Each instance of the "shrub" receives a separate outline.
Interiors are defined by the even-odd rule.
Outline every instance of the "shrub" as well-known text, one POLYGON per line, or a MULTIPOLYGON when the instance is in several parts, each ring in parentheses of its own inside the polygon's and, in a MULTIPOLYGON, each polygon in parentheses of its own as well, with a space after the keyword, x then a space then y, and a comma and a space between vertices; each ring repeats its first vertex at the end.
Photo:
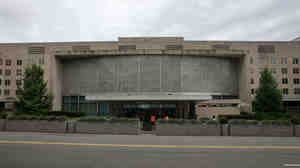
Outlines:
POLYGON ((227 124, 228 122, 228 120, 226 116, 220 116, 222 117, 218 117, 218 120, 220 124, 227 124))
POLYGON ((228 120, 237 119, 250 120, 254 120, 255 118, 255 116, 251 114, 242 113, 244 114, 242 115, 221 115, 217 116, 220 118, 223 117, 227 119, 228 120))
POLYGON ((183 123, 188 122, 183 119, 170 119, 168 120, 159 120, 156 122, 161 123, 165 123, 180 124, 185 124, 183 123))
POLYGON ((86 116, 86 113, 82 112, 76 112, 60 111, 53 111, 45 113, 46 115, 53 116, 66 116, 72 118, 81 117, 86 116))
POLYGON ((230 119, 229 124, 236 125, 257 125, 259 122, 255 120, 251 120, 237 119, 232 119, 234 120, 231 120, 230 119))
POLYGON ((299 116, 295 117, 295 116, 290 119, 292 124, 299 125, 300 125, 300 117, 299 116))
POLYGON ((77 120, 80 121, 94 121, 101 122, 102 121, 103 122, 111 120, 107 117, 92 116, 85 116, 87 117, 82 117, 77 120))
POLYGON ((132 121, 136 121, 139 119, 133 118, 116 118, 112 117, 100 116, 85 116, 87 117, 82 117, 77 120, 80 121, 84 121, 99 122, 125 122, 132 121))
POLYGON ((262 124, 267 125, 291 125, 291 122, 288 120, 264 120, 263 119, 262 124))
POLYGON ((1 113, 0 115, 0 119, 6 119, 7 118, 7 114, 5 113, 1 113))
POLYGON ((6 118, 9 120, 40 120, 55 121, 64 121, 68 118, 64 116, 43 116, 27 115, 13 115, 15 116, 10 116, 6 118))
POLYGON ((177 119, 171 119, 167 120, 158 120, 158 123, 163 123, 178 124, 218 124, 218 122, 214 120, 193 120, 177 119))
POLYGON ((199 120, 203 121, 212 120, 210 118, 206 117, 202 117, 200 118, 199 119, 199 120))
POLYGON ((111 117, 109 121, 112 122, 127 122, 140 120, 136 118, 120 118, 112 117, 112 119, 111 117))

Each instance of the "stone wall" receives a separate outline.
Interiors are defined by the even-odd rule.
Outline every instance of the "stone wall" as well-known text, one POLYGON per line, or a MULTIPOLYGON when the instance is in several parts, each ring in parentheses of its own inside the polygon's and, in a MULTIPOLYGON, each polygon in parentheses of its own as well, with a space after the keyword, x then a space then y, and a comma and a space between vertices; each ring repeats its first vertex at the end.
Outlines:
POLYGON ((294 133, 295 133, 294 136, 299 137, 300 137, 300 125, 295 125, 294 128, 295 128, 294 133))
POLYGON ((61 133, 65 133, 66 131, 66 123, 63 121, 54 121, 36 120, 7 120, 6 124, 6 128, 5 131, 9 131, 26 132, 46 132, 61 133))
POLYGON ((0 131, 4 131, 5 130, 6 122, 5 124, 6 120, 4 119, 0 119, 0 131))
POLYGON ((220 127, 222 126, 215 124, 197 124, 187 123, 183 124, 171 123, 160 123, 157 125, 156 134, 156 135, 161 136, 221 136, 221 131, 220 127))
POLYGON ((230 135, 233 136, 257 136, 276 137, 289 137, 293 136, 293 126, 273 125, 230 125, 230 135))
POLYGON ((75 125, 75 132, 77 133, 81 133, 100 134, 122 134, 135 135, 139 134, 139 129, 140 131, 139 125, 139 121, 123 121, 117 122, 101 121, 102 122, 93 121, 95 122, 91 121, 87 122, 83 121, 77 121, 75 125))

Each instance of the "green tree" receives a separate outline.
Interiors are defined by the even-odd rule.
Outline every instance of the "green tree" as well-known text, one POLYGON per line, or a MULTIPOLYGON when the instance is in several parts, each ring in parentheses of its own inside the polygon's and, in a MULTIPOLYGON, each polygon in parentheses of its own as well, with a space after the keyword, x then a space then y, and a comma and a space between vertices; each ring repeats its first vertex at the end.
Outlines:
POLYGON ((256 112, 256 115, 258 119, 271 118, 277 118, 282 114, 281 111, 281 101, 282 97, 280 89, 278 89, 277 84, 271 73, 268 69, 265 68, 260 74, 259 87, 256 91, 256 94, 253 103, 253 111, 256 112))
POLYGON ((34 114, 38 115, 48 111, 51 110, 53 97, 48 93, 47 84, 48 83, 44 81, 43 75, 44 77, 44 70, 39 66, 35 64, 26 68, 25 67, 25 71, 23 81, 23 87, 18 86, 17 93, 17 99, 16 106, 18 113, 34 114))

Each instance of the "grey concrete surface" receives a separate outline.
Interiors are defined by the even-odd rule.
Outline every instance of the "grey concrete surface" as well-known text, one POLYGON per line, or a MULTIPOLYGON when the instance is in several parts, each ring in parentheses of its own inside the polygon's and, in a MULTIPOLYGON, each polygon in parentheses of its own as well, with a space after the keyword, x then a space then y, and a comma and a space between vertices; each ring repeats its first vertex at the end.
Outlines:
POLYGON ((184 124, 166 123, 159 123, 158 125, 157 123, 156 135, 163 136, 221 136, 221 125, 215 124, 194 124, 188 123, 184 124))
MULTIPOLYGON (((0 144, 0 159, 1 157, 0 167, 28 167, 32 168, 39 167, 69 167, 73 168, 82 167, 132 167, 190 167, 246 167, 284 167, 283 164, 293 164, 300 163, 300 150, 280 150, 262 149, 258 150, 250 149, 177 149, 155 148, 136 148, 114 147, 73 146, 55 145, 5 144, 0 144)), ((11 141, 37 141, 60 142, 94 143, 125 144, 141 144, 182 145, 226 145, 270 146, 300 146, 300 139, 293 137, 278 138, 262 137, 177 137, 142 135, 138 136, 130 135, 122 135, 66 134, 34 133, 4 132, 0 132, 0 141, 6 140, 11 141)))
POLYGON ((92 94, 115 93, 111 95, 106 95, 110 100, 112 96, 118 97, 117 93, 134 93, 148 97, 152 95, 146 93, 162 93, 173 92, 200 93, 216 93, 238 95, 238 59, 228 58, 209 57, 189 56, 171 56, 165 55, 163 56, 120 56, 110 57, 112 56, 85 59, 63 60, 63 95, 77 94, 86 95, 92 94))

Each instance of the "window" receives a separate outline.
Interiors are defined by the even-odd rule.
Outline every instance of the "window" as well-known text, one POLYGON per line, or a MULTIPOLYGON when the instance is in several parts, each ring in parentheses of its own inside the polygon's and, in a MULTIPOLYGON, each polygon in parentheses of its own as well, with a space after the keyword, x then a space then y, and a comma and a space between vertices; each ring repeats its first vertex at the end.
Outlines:
POLYGON ((0 65, 3 65, 3 61, 4 60, 0 59, 0 65))
POLYGON ((293 78, 294 84, 299 84, 300 82, 299 78, 295 78, 294 80, 293 78))
POLYGON ((0 79, 0 87, 2 84, 2 79, 0 79))
POLYGON ((294 94, 297 95, 299 95, 300 93, 300 88, 295 88, 294 90, 294 94))
POLYGON ((273 57, 272 55, 271 60, 271 64, 276 64, 276 57, 273 57))
POLYGON ((40 65, 44 65, 44 57, 40 58, 39 59, 39 63, 40 65))
POLYGON ((283 90, 282 90, 284 95, 288 95, 288 88, 283 88, 283 90))
POLYGON ((0 75, 2 75, 2 69, 0 69, 0 75))
POLYGON ((255 90, 253 89, 251 89, 251 94, 254 95, 255 94, 255 90))
POLYGON ((282 57, 281 60, 281 64, 287 64, 287 59, 288 61, 287 57, 282 57))
POLYGON ((22 65, 22 60, 17 60, 17 65, 22 65))
POLYGON ((288 84, 288 79, 287 78, 283 78, 282 80, 282 84, 288 84))
POLYGON ((254 79, 252 77, 250 80, 250 84, 254 84, 254 79))
POLYGON ((293 58, 293 64, 298 64, 298 58, 293 58))
POLYGON ((287 74, 287 68, 281 68, 282 75, 283 74, 287 74))
POLYGON ((22 74, 22 70, 21 69, 17 69, 16 74, 17 76, 21 76, 22 74))
POLYGON ((299 74, 299 68, 293 68, 293 74, 299 74))
POLYGON ((253 62, 253 57, 250 57, 250 64, 253 64, 254 60, 253 62))
POLYGON ((5 71, 5 75, 8 76, 12 75, 11 74, 11 70, 10 69, 6 69, 5 71))
POLYGON ((11 60, 5 60, 5 64, 8 66, 12 65, 11 64, 11 60))
POLYGON ((276 68, 271 68, 271 72, 274 74, 276 74, 276 68))
POLYGON ((4 90, 4 95, 8 96, 10 93, 11 92, 7 89, 4 90))
POLYGON ((0 88, 0 95, 2 95, 2 90, 0 88))
POLYGON ((16 80, 16 85, 19 86, 23 83, 22 82, 21 80, 16 80))
POLYGON ((5 80, 5 86, 10 86, 10 80, 5 80))

